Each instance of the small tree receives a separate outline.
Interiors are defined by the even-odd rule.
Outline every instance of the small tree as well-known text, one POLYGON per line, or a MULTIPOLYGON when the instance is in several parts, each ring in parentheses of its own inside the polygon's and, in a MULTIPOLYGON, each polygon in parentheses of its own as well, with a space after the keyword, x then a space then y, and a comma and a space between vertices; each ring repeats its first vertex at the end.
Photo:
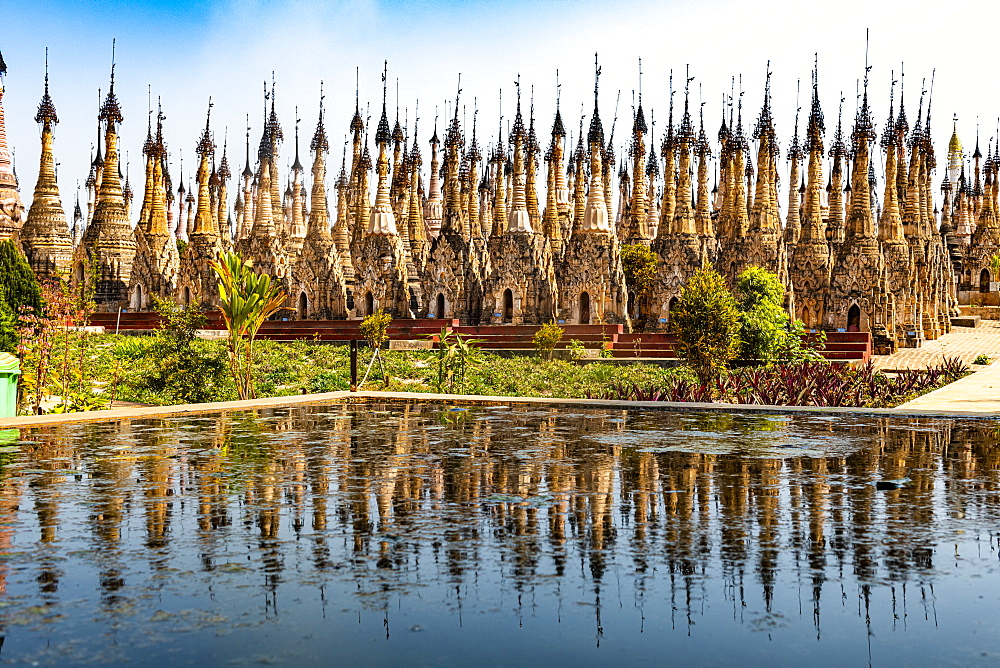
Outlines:
POLYGON ((383 359, 381 355, 381 348, 389 339, 387 330, 393 316, 380 309, 364 318, 358 329, 373 350, 373 354, 361 383, 363 385, 368 376, 374 362, 378 361, 383 380, 384 386, 388 388, 389 380, 384 367, 383 359))
POLYGON ((466 339, 444 327, 439 335, 430 335, 438 338, 438 369, 437 390, 440 392, 457 390, 459 394, 464 392, 466 375, 469 370, 474 369, 481 360, 481 352, 477 345, 481 341, 473 339, 466 339))
POLYGON ((42 301, 41 287, 20 248, 11 239, 0 241, 0 302, 4 302, 0 307, 0 352, 15 352, 18 343, 17 324, 18 316, 25 315, 41 316, 43 300, 42 301))
POLYGON ((656 276, 657 256, 651 249, 643 244, 626 244, 621 247, 621 261, 627 287, 635 293, 637 300, 645 296, 649 291, 656 276))
POLYGON ((543 325, 536 333, 533 338, 534 346, 541 357, 550 361, 555 347, 562 338, 565 330, 552 322, 543 325))
POLYGON ((757 359, 767 361, 773 361, 779 358, 788 347, 787 340, 790 334, 788 316, 782 307, 784 288, 775 274, 763 268, 754 266, 748 268, 739 274, 736 281, 736 288, 740 313, 740 358, 745 359, 757 359))
POLYGON ((709 265, 694 274, 686 284, 670 316, 672 322, 680 340, 677 349, 678 353, 693 369, 702 383, 711 383, 736 355, 739 349, 740 313, 735 299, 727 287, 724 278, 709 265))
POLYGON ((996 253, 991 255, 989 259, 989 266, 991 271, 992 279, 995 281, 1000 281, 1000 253, 996 253))
POLYGON ((253 377, 253 343, 259 329, 265 320, 281 308, 287 297, 268 274, 254 272, 251 261, 245 261, 239 253, 227 252, 222 254, 211 265, 219 279, 218 287, 222 314, 229 334, 228 345, 230 367, 240 399, 256 398, 256 390, 253 377))

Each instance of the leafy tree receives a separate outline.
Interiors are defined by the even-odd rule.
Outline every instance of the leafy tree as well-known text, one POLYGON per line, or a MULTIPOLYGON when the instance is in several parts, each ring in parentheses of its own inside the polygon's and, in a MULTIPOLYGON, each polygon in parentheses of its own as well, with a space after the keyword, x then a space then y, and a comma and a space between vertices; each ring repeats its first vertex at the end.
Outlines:
POLYGON ((211 265, 219 279, 218 287, 222 314, 229 334, 228 345, 230 368, 241 400, 256 398, 256 390, 253 377, 254 340, 262 323, 281 308, 287 297, 280 287, 272 283, 272 278, 267 274, 254 272, 251 261, 244 260, 239 253, 225 252, 211 265))
POLYGON ((621 247, 621 259, 627 287, 635 293, 637 300, 645 296, 651 287, 656 275, 657 261, 657 255, 648 247, 642 244, 626 244, 621 247))
POLYGON ((670 316, 670 320, 679 337, 677 352, 695 372, 702 383, 709 383, 716 379, 731 359, 735 358, 739 350, 740 312, 733 294, 728 289, 724 278, 709 265, 694 274, 686 284, 670 316))
POLYGON ((18 343, 17 326, 18 324, 16 315, 4 299, 0 299, 0 352, 15 352, 18 343))
POLYGON ((740 312, 740 357, 744 359, 755 359, 770 361, 778 359, 786 348, 789 334, 789 318, 782 306, 784 288, 775 274, 763 268, 754 266, 746 269, 737 276, 736 287, 740 312))
POLYGON ((15 352, 18 343, 17 326, 17 317, 25 312, 35 315, 40 315, 42 310, 42 301, 41 288, 25 257, 13 240, 0 241, 0 302, 4 302, 0 307, 0 352, 15 352))

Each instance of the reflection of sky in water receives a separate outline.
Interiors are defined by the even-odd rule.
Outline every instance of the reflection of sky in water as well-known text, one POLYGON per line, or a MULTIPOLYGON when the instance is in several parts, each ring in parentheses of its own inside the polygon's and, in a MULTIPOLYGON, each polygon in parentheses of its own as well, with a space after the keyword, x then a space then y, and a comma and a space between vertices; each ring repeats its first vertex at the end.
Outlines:
MULTIPOLYGON (((863 438, 845 433, 825 434, 820 431, 805 431, 799 429, 789 429, 790 417, 755 417, 725 415, 715 419, 697 418, 681 419, 678 428, 669 430, 627 428, 622 431, 600 434, 589 438, 595 442, 637 449, 641 452, 684 452, 704 454, 739 454, 746 457, 777 458, 796 457, 847 456, 868 442, 863 438), (718 430, 709 430, 713 426, 717 426, 718 430)), ((625 419, 617 422, 628 424, 625 419)))
POLYGON ((600 411, 501 406, 455 411, 446 406, 328 406, 30 430, 0 449, 0 628, 3 660, 51 663, 222 663, 234 660, 292 663, 617 663, 856 664, 997 663, 1000 578, 1000 455, 992 423, 840 416, 600 411), (879 491, 873 483, 903 477, 912 480, 896 490, 879 491))

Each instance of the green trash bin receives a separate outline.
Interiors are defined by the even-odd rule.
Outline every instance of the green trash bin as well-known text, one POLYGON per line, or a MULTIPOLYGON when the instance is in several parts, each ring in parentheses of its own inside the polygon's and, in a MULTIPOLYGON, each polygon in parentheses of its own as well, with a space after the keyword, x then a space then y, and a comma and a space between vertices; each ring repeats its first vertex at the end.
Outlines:
POLYGON ((0 417, 16 417, 17 397, 17 384, 20 371, 18 358, 8 353, 0 353, 0 417))

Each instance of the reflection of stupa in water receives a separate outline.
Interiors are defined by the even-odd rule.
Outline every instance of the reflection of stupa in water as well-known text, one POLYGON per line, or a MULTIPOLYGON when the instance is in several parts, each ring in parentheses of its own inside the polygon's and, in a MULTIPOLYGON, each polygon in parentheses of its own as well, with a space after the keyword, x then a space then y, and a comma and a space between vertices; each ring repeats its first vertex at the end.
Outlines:
MULTIPOLYGON (((25 468, 39 473, 5 478, 0 522, 11 523, 22 499, 33 515, 41 545, 60 550, 70 533, 59 524, 66 505, 80 500, 88 509, 86 541, 95 555, 94 575, 106 606, 134 600, 143 583, 132 564, 138 559, 164 578, 185 550, 196 549, 202 575, 225 573, 256 580, 273 607, 301 576, 317 584, 348 578, 363 609, 387 615, 398 600, 438 586, 449 607, 474 610, 495 596, 508 597, 516 614, 527 619, 543 601, 593 613, 597 643, 607 631, 604 619, 620 608, 624 581, 629 605, 641 610, 644 623, 691 629, 708 615, 730 607, 736 622, 751 629, 766 628, 796 614, 811 616, 817 635, 833 601, 836 614, 854 610, 874 624, 890 602, 900 611, 926 605, 927 586, 942 576, 937 556, 942 516, 996 517, 994 491, 1000 488, 1000 451, 986 426, 873 420, 845 428, 818 422, 808 431, 808 418, 778 423, 775 439, 790 431, 819 441, 833 433, 855 435, 869 444, 827 457, 793 456, 774 458, 697 452, 695 448, 658 452, 614 444, 605 433, 628 437, 649 430, 685 430, 696 438, 710 425, 727 430, 756 418, 678 414, 588 414, 569 418, 552 409, 485 409, 456 416, 429 406, 408 406, 400 409, 328 407, 273 410, 266 414, 234 414, 189 425, 175 418, 90 427, 82 443, 69 447, 65 432, 33 434, 34 445, 21 451, 25 468), (900 490, 879 491, 873 483, 911 468, 912 483, 900 490), (66 457, 81 474, 79 482, 61 472, 67 464, 52 457, 66 457), (248 550, 250 561, 233 562, 234 545, 248 550)), ((63 563, 41 558, 33 566, 41 597, 60 601, 63 563)))

